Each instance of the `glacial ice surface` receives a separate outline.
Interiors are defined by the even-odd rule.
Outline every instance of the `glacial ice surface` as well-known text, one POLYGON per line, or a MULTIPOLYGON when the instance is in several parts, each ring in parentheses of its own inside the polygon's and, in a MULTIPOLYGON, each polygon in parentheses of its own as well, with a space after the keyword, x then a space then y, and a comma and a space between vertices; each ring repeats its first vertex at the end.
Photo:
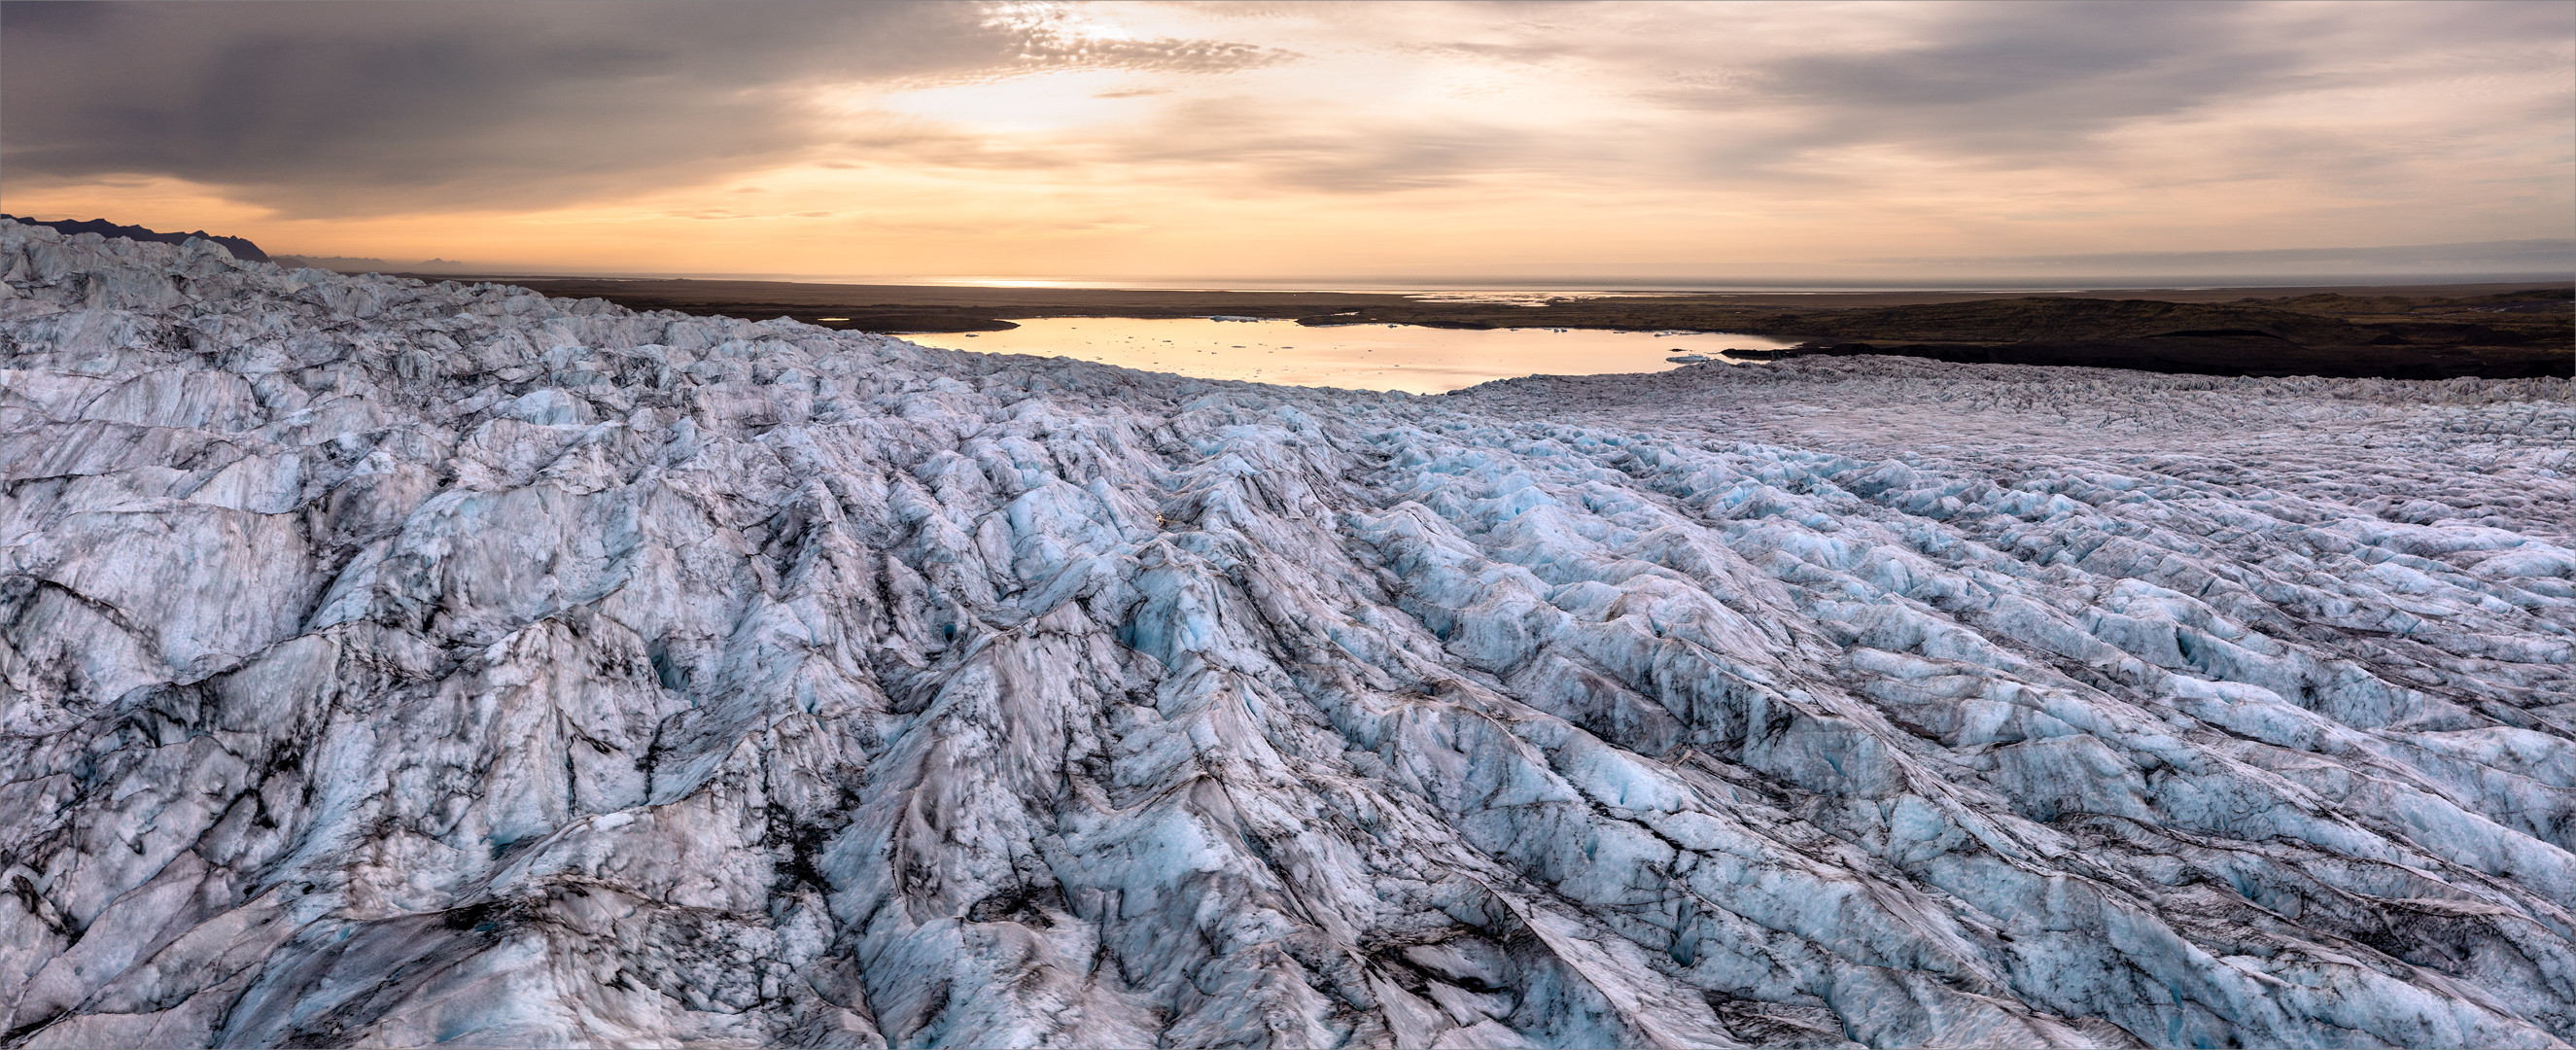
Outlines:
POLYGON ((0 223, 0 690, 0 1030, 9 1046, 495 1045, 1134 1046, 2567 1046, 2576 1026, 2576 404, 2567 381, 2229 379, 1853 358, 1497 383, 1440 398, 1206 382, 1066 360, 939 351, 874 336, 238 262, 212 244, 141 245, 0 223))

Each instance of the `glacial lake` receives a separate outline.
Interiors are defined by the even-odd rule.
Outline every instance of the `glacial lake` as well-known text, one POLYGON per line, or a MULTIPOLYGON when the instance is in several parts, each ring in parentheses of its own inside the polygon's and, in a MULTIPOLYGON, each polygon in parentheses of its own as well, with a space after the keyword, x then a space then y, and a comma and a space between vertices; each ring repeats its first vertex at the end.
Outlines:
POLYGON ((1682 367, 1665 359, 1676 354, 1700 354, 1715 359, 1731 348, 1735 359, 1761 359, 1762 353, 1795 343, 1742 334, 1685 332, 1660 333, 1541 328, 1468 330, 1375 324, 1307 328, 1289 320, 1038 318, 1018 320, 1019 328, 1002 332, 902 335, 912 342, 949 349, 1068 357, 1198 377, 1309 386, 1439 393, 1498 379, 1540 374, 1589 374, 1655 372, 1682 367))

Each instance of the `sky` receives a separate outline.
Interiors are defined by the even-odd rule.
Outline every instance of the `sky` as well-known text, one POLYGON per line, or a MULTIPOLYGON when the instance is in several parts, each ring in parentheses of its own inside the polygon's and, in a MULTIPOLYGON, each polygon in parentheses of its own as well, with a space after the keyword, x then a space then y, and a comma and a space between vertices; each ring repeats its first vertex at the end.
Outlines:
POLYGON ((1904 279, 1907 275, 2557 270, 2576 253, 2576 3, 2330 3, 827 3, 666 0, 86 3, 0 3, 0 211, 245 235, 273 253, 452 260, 531 273, 758 274, 927 279, 1904 279))

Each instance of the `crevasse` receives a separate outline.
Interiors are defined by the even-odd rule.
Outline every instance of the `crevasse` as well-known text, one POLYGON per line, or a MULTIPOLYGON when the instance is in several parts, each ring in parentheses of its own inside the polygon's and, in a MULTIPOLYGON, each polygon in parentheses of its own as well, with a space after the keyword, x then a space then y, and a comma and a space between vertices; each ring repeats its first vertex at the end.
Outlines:
POLYGON ((1438 398, 1204 382, 1064 360, 951 352, 794 324, 637 313, 505 287, 336 275, 0 222, 0 734, 0 1031, 9 1045, 1617 1046, 2563 1046, 2576 1035, 2576 404, 2567 381, 2230 380, 1857 358, 1499 383, 1438 398))

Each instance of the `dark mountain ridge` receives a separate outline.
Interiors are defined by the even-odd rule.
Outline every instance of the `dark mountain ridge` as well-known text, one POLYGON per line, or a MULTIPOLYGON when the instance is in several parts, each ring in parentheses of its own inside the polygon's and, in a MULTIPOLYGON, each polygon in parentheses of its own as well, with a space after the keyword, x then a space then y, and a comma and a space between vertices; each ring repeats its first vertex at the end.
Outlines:
POLYGON ((160 232, 148 228, 114 223, 101 219, 75 220, 38 220, 18 216, 0 215, 23 224, 48 226, 63 234, 96 233, 106 237, 126 237, 134 240, 183 245, 191 237, 202 238, 224 246, 237 259, 261 262, 271 261, 270 256, 247 238, 213 235, 202 230, 185 233, 160 232))

